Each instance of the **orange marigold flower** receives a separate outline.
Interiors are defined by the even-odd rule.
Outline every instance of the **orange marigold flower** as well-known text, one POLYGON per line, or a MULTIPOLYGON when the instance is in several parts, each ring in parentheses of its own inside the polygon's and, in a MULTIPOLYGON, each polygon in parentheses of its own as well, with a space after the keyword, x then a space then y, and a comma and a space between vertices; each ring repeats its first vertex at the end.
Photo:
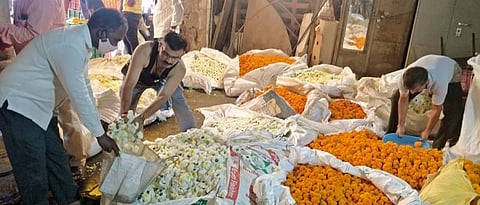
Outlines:
POLYGON ((240 68, 239 75, 242 76, 253 70, 263 67, 267 65, 275 63, 282 62, 289 64, 293 64, 296 60, 287 57, 281 56, 272 56, 250 55, 241 55, 239 58, 239 64, 240 68))

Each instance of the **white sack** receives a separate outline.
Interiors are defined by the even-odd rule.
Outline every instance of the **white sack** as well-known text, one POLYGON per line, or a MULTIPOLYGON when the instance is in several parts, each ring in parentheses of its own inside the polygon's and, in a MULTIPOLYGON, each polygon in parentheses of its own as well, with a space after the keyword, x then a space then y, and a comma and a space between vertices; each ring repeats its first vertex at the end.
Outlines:
POLYGON ((221 52, 214 49, 208 48, 203 48, 199 51, 192 51, 182 56, 182 59, 185 64, 186 68, 186 73, 182 81, 185 87, 193 88, 198 89, 204 89, 205 93, 210 94, 214 88, 223 89, 224 85, 223 80, 219 81, 216 80, 211 77, 202 75, 202 74, 194 71, 192 67, 192 63, 196 58, 201 57, 207 57, 218 62, 226 66, 231 65, 232 59, 225 54, 221 52))
POLYGON ((367 180, 371 182, 385 194, 395 204, 422 204, 417 191, 411 188, 408 183, 397 177, 383 171, 363 166, 354 166, 347 162, 343 162, 329 153, 318 150, 314 150, 307 147, 295 147, 291 149, 289 160, 290 164, 283 164, 280 171, 270 174, 259 176, 256 180, 252 191, 257 195, 257 202, 266 205, 280 204, 281 205, 294 204, 295 201, 291 195, 288 187, 283 185, 289 172, 292 172, 295 164, 305 164, 327 166, 337 169, 343 173, 347 173, 367 180))
POLYGON ((474 77, 473 81, 469 90, 466 102, 461 131, 459 139, 456 145, 451 148, 452 149, 447 148, 444 151, 445 154, 444 159, 444 164, 458 157, 468 159, 476 163, 480 163, 480 94, 480 79, 477 77, 480 76, 480 56, 476 56, 469 59, 467 63, 473 67, 474 77))
MULTIPOLYGON (((286 71, 290 69, 294 69, 300 65, 302 66, 306 66, 306 62, 305 58, 291 57, 297 59, 296 63, 292 65, 285 63, 276 63, 265 66, 251 71, 243 76, 239 76, 240 67, 239 62, 239 56, 238 56, 232 60, 232 62, 228 65, 224 80, 224 86, 225 92, 227 96, 238 96, 245 91, 249 89, 254 88, 262 89, 267 86, 275 84, 277 76, 286 71)), ((259 55, 268 56, 275 55, 287 57, 289 56, 277 49, 267 49, 265 50, 252 50, 247 52, 241 55, 259 55)))

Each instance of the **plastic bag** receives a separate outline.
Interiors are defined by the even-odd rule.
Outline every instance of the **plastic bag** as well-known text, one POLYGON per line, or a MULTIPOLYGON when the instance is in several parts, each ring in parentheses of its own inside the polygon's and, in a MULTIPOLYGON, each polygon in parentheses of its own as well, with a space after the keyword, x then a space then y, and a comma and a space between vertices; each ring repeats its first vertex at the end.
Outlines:
POLYGON ((101 175, 100 190, 105 197, 114 202, 129 203, 133 203, 141 193, 142 193, 155 177, 161 173, 165 167, 164 162, 161 162, 155 152, 142 144, 137 144, 139 152, 133 154, 121 153, 119 157, 115 157, 114 155, 108 153, 104 155, 101 175))
POLYGON ((451 159, 454 159, 458 156, 468 159, 476 163, 480 163, 480 136, 480 105, 480 79, 477 77, 480 76, 480 56, 476 56, 468 60, 467 63, 473 66, 474 78, 470 88, 465 106, 465 108, 460 136, 457 144, 450 149, 447 149, 445 152, 447 155, 443 157, 445 162, 451 159))
POLYGON ((473 188, 469 178, 466 173, 463 169, 464 159, 457 159, 450 162, 442 168, 430 179, 420 192, 420 198, 425 201, 430 203, 433 205, 441 205, 464 204, 469 204, 478 196, 473 188))
MULTIPOLYGON (((239 106, 264 114, 283 119, 296 114, 295 112, 285 99, 277 94, 275 90, 271 89, 263 94, 239 106)), ((255 88, 245 92, 236 100, 242 101, 242 96, 255 96, 255 88)))

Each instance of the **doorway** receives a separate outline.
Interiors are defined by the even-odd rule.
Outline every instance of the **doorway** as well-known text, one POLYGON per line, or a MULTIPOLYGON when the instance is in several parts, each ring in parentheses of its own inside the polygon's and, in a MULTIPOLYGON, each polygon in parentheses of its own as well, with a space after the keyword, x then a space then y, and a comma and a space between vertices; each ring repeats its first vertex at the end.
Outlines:
POLYGON ((333 64, 340 66, 349 66, 356 73, 358 77, 370 76, 377 77, 390 72, 403 68, 411 29, 416 8, 417 0, 343 0, 340 27, 337 36, 335 53, 333 59, 333 64))

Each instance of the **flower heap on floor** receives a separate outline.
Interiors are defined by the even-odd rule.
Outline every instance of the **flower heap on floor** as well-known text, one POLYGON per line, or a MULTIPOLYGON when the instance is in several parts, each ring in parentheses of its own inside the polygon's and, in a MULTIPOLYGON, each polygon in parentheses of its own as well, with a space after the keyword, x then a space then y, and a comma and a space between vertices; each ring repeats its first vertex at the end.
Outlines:
MULTIPOLYGON (((142 194, 138 200, 142 204, 148 204, 171 200, 194 197, 198 197, 206 195, 212 191, 217 190, 218 182, 225 181, 226 175, 226 163, 228 151, 227 147, 223 144, 217 141, 219 138, 208 131, 199 129, 195 129, 162 139, 156 139, 155 142, 144 142, 163 159, 171 157, 176 157, 174 164, 167 167, 149 186, 142 194)), ((219 193, 219 195, 224 195, 227 193, 219 193)))

